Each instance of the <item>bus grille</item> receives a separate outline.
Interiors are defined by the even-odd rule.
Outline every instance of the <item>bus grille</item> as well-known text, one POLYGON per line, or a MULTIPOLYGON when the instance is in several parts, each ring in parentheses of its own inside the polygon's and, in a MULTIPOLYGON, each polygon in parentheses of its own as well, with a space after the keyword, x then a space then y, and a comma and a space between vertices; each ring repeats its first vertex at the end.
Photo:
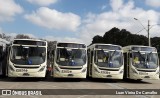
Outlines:
POLYGON ((102 68, 98 68, 101 70, 113 71, 119 71, 119 69, 110 69, 102 68))
POLYGON ((59 67, 62 69, 68 69, 75 70, 79 70, 83 68, 72 68, 74 67, 70 68, 72 67, 68 68, 64 67, 66 68, 62 67, 59 67))
POLYGON ((35 69, 40 67, 38 66, 30 67, 26 66, 14 66, 14 67, 18 68, 22 68, 35 69))
POLYGON ((142 70, 138 69, 138 71, 147 72, 156 72, 156 70, 142 70))

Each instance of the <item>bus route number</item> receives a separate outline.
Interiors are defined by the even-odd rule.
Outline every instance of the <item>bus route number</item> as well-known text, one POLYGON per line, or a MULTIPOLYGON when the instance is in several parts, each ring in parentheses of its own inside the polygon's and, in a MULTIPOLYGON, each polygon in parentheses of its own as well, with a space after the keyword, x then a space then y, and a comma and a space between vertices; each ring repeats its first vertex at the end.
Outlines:
POLYGON ((16 69, 16 72, 27 72, 29 70, 25 69, 16 69))
POLYGON ((108 71, 101 71, 102 74, 110 74, 110 72, 108 71))

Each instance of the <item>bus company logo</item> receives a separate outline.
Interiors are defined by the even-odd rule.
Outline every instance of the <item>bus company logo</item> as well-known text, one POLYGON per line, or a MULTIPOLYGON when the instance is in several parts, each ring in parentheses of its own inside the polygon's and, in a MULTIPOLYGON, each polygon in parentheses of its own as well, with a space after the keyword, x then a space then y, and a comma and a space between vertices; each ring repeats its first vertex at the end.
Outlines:
POLYGON ((2 95, 11 95, 11 90, 2 90, 2 95))

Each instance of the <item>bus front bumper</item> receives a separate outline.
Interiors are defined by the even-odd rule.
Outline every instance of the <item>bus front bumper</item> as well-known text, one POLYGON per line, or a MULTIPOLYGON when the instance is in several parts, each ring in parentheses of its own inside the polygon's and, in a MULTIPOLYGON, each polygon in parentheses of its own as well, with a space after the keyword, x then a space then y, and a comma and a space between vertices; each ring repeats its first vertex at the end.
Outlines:
POLYGON ((132 73, 130 78, 133 79, 137 80, 138 79, 146 79, 144 80, 149 79, 158 80, 159 79, 159 75, 157 74, 144 75, 140 75, 138 74, 132 73))
POLYGON ((92 78, 97 78, 110 79, 123 79, 123 73, 119 74, 104 74, 96 72, 92 73, 92 78))
POLYGON ((24 72, 19 72, 9 71, 8 73, 8 77, 33 77, 44 78, 46 76, 46 72, 28 72, 30 73, 24 72))
POLYGON ((75 73, 64 73, 54 72, 54 73, 53 77, 56 78, 86 78, 86 72, 81 73, 83 72, 75 73))

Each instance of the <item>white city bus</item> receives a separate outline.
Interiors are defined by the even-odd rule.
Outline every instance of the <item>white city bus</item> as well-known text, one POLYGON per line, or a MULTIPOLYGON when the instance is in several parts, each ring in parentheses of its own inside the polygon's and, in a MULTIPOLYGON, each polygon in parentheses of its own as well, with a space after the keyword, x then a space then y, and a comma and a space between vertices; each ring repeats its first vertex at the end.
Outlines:
POLYGON ((0 77, 5 77, 6 75, 6 70, 7 56, 7 52, 8 46, 10 42, 9 42, 4 39, 1 39, 0 37, 0 77))
POLYGON ((124 62, 125 60, 124 68, 125 72, 124 70, 124 79, 133 79, 137 80, 148 79, 159 79, 159 62, 158 55, 157 51, 155 47, 143 46, 135 45, 131 45, 129 46, 123 47, 124 55, 124 62))
POLYGON ((87 49, 85 44, 77 43, 58 42, 55 43, 55 49, 54 47, 52 54, 53 52, 54 57, 53 58, 52 69, 54 70, 51 70, 51 76, 53 76, 55 78, 86 78, 87 68, 87 49))
POLYGON ((30 39, 14 39, 14 40, 11 45, 9 50, 8 61, 7 73, 6 73, 8 77, 35 77, 44 78, 46 76, 47 64, 47 42, 42 40, 30 39))
POLYGON ((5 76, 6 66, 6 56, 7 58, 6 54, 6 50, 4 50, 4 46, 2 46, 4 45, 0 46, 0 76, 3 76, 1 77, 5 76))
POLYGON ((88 46, 87 50, 88 54, 88 65, 87 76, 91 78, 97 78, 114 79, 123 79, 124 64, 123 61, 124 61, 123 58, 123 54, 122 47, 118 45, 108 44, 95 44, 88 46))

